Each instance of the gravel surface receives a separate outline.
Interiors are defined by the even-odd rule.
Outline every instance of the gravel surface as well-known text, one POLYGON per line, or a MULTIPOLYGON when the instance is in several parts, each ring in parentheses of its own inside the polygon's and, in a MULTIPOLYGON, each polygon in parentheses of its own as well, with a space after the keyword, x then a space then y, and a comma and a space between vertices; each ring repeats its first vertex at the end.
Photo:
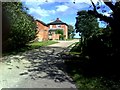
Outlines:
POLYGON ((0 89, 5 88, 76 88, 76 87, 73 81, 67 74, 65 71, 65 65, 62 63, 64 62, 61 58, 61 54, 65 48, 75 42, 78 42, 78 40, 74 40, 70 41, 60 41, 60 43, 54 44, 47 47, 42 47, 38 49, 31 50, 18 55, 13 55, 2 57, 2 60, 5 60, 5 62, 1 62, 0 65, 0 89))

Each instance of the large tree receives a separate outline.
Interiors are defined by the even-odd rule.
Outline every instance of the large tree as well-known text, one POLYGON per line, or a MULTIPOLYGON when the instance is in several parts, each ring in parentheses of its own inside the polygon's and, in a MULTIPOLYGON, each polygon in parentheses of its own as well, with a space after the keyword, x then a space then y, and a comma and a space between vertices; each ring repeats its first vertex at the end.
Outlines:
POLYGON ((68 38, 70 39, 74 37, 75 36, 74 32, 75 33, 74 27, 72 25, 68 25, 68 38))
POLYGON ((3 16, 2 20, 3 24, 1 25, 3 25, 2 32, 2 37, 3 35, 2 42, 3 50, 12 49, 10 50, 15 49, 17 49, 22 47, 31 40, 35 38, 36 26, 36 25, 33 18, 29 15, 23 10, 23 7, 21 2, 3 2, 2 5, 2 11, 3 11, 2 15, 3 13, 2 18, 3 16))
POLYGON ((98 10, 99 9, 103 11, 104 12, 108 12, 106 11, 105 11, 99 3, 100 3, 99 1, 97 5, 96 6, 92 0, 91 1, 94 9, 93 10, 89 10, 89 13, 93 15, 98 18, 100 18, 100 20, 102 20, 106 22, 107 24, 108 22, 108 24, 111 28, 112 32, 111 37, 110 37, 112 41, 112 45, 114 49, 114 53, 116 53, 120 52, 120 42, 119 44, 120 40, 119 37, 120 39, 120 29, 119 31, 120 27, 120 1, 116 0, 115 4, 114 2, 113 4, 112 0, 111 1, 109 0, 102 0, 106 6, 110 7, 109 8, 112 12, 110 16, 106 16, 102 13, 99 13, 98 10))
POLYGON ((120 57, 120 39, 120 1, 113 3, 112 1, 106 0, 102 0, 103 2, 100 6, 100 2, 96 4, 91 0, 92 6, 93 6, 93 10, 88 10, 88 13, 103 21, 107 23, 107 28, 103 29, 98 29, 100 30, 97 37, 97 34, 92 38, 87 41, 87 47, 85 48, 86 50, 87 55, 89 55, 91 59, 90 63, 92 63, 93 64, 89 67, 93 67, 92 66, 97 70, 95 71, 100 71, 96 73, 99 73, 101 71, 102 73, 111 74, 118 75, 118 76, 120 75, 119 71, 118 71, 120 67, 119 63, 120 57), (104 7, 109 7, 109 9, 113 12, 108 16, 107 16, 103 13, 107 13, 107 10, 106 11, 104 7), (101 10, 102 12, 99 11, 101 10), (110 67, 113 66, 115 67, 110 67), (103 4, 104 2, 104 6, 103 4), (101 32, 102 30, 102 34, 101 32), (103 60, 104 59, 106 60, 103 60))
POLYGON ((93 36, 93 35, 97 33, 98 29, 98 24, 97 20, 93 15, 89 15, 87 11, 81 11, 77 12, 78 17, 77 15, 76 19, 76 25, 75 23, 76 32, 79 32, 81 35, 81 43, 80 41, 82 47, 84 45, 85 46, 87 39, 88 39, 93 36))

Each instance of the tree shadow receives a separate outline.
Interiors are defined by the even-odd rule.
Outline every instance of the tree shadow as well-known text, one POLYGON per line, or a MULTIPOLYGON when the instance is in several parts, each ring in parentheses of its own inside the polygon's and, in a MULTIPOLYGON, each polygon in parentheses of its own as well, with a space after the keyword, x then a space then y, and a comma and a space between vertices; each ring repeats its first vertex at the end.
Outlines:
POLYGON ((95 37, 87 41, 87 46, 85 46, 83 47, 83 51, 79 58, 68 58, 65 63, 67 66, 68 73, 73 74, 73 76, 76 74, 82 75, 85 78, 92 80, 92 78, 96 78, 99 79, 100 83, 99 86, 100 84, 108 88, 120 88, 120 74, 119 70, 120 66, 119 64, 120 56, 119 58, 120 54, 120 49, 115 49, 115 48, 111 46, 110 47, 111 43, 109 39, 109 37, 101 36, 98 37, 95 37), (108 42, 109 40, 109 44, 108 42), (102 76, 102 80, 101 78, 102 76))
MULTIPOLYGON (((116 66, 113 66, 112 67, 112 62, 109 63, 107 62, 103 64, 102 61, 101 62, 97 59, 99 61, 95 62, 94 60, 89 59, 86 57, 78 57, 80 58, 76 57, 77 58, 73 57, 75 58, 68 58, 67 60, 67 57, 65 62, 66 66, 66 69, 67 73, 68 73, 72 76, 76 83, 77 82, 78 82, 78 86, 81 85, 83 87, 92 88, 89 86, 93 86, 92 85, 97 88, 104 88, 109 90, 110 89, 116 89, 120 88, 120 79, 119 74, 120 76, 118 69, 120 69, 116 66), (83 82, 85 83, 82 83, 83 82), (94 83, 95 82, 97 83, 94 83)), ((99 59, 101 60, 101 58, 99 59)), ((114 65, 114 62, 113 64, 114 65)))
POLYGON ((30 76, 32 80, 33 79, 44 78, 52 79, 56 82, 59 82, 68 81, 72 83, 73 83, 73 81, 67 74, 66 72, 65 74, 66 68, 65 64, 64 66, 64 61, 61 57, 62 53, 66 50, 65 48, 57 47, 40 47, 40 48, 25 52, 23 55, 30 61, 32 65, 29 67, 25 67, 28 68, 28 72, 31 72, 30 76))

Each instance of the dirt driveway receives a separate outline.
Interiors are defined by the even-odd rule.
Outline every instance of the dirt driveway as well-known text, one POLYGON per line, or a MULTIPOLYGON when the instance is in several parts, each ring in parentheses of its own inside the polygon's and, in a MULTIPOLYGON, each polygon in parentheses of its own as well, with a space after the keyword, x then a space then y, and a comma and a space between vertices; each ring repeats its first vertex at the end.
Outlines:
POLYGON ((7 61, 3 63, 1 61, 0 65, 0 89, 5 88, 76 88, 76 87, 73 81, 67 74, 65 71, 65 67, 63 63, 64 62, 61 58, 61 51, 62 53, 64 49, 65 51, 65 48, 75 42, 78 42, 78 40, 74 40, 70 41, 60 41, 60 43, 55 44, 45 47, 41 47, 38 49, 36 49, 29 51, 23 53, 18 55, 13 55, 2 57, 4 58, 2 59, 7 61))

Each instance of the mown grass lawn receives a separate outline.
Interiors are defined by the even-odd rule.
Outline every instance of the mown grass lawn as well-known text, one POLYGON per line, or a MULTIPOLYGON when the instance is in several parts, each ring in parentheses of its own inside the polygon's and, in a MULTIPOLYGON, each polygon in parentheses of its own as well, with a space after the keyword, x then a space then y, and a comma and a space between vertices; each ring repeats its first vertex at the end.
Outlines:
POLYGON ((44 41, 42 42, 37 42, 29 43, 28 46, 30 46, 31 50, 32 49, 38 48, 42 46, 47 46, 52 44, 59 43, 55 41, 44 41))
POLYGON ((19 53, 24 52, 30 50, 39 48, 43 46, 47 46, 52 44, 59 43, 55 41, 43 41, 41 42, 35 42, 29 43, 25 46, 23 48, 19 48, 13 51, 7 52, 2 53, 2 57, 3 56, 14 54, 14 55, 19 53))

